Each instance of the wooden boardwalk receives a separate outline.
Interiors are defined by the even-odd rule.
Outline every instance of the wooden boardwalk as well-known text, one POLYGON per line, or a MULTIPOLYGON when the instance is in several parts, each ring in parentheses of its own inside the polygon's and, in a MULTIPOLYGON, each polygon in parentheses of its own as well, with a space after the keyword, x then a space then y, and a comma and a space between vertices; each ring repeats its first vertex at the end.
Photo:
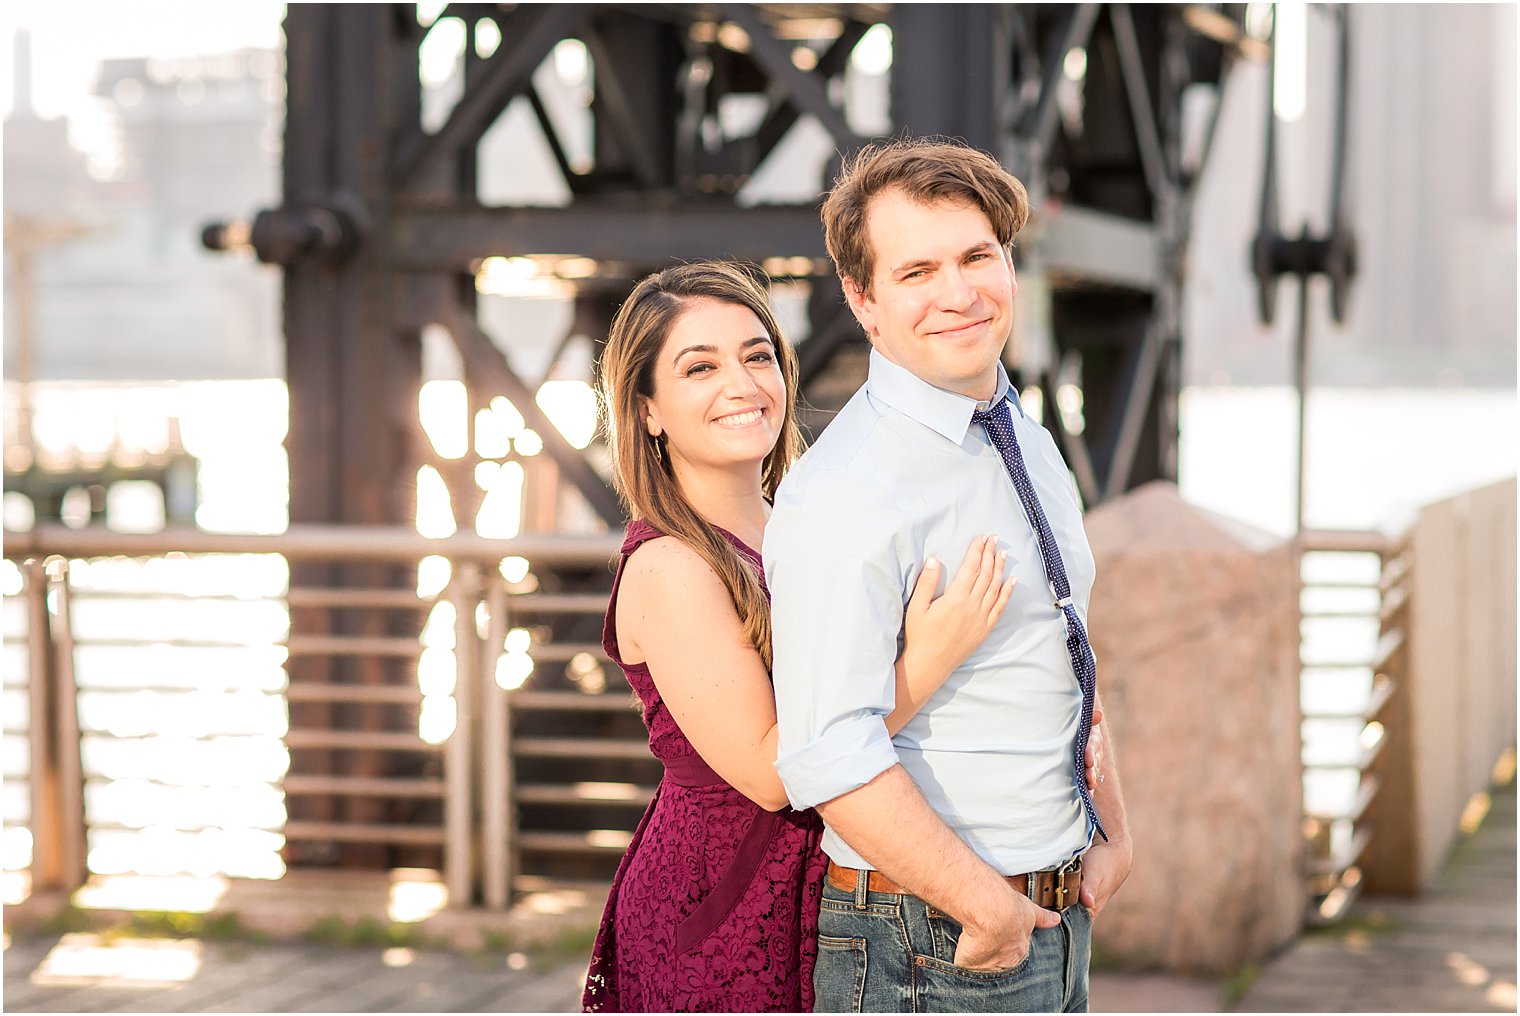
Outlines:
MULTIPOLYGON (((113 953, 90 937, 24 939, 8 946, 4 958, 4 1010, 11 1012, 563 1012, 577 1011, 585 958, 564 952, 476 953, 309 945, 149 941, 132 951, 116 940, 113 953)), ((1492 808, 1480 831, 1457 847, 1435 886, 1422 900, 1360 900, 1345 925, 1307 935, 1262 968, 1237 1000, 1226 984, 1157 975, 1133 976, 1099 971, 1092 978, 1093 1011, 1498 1011, 1516 1010, 1516 806, 1514 784, 1495 793, 1492 808)))
POLYGON ((1457 845, 1434 885, 1419 900, 1373 898, 1357 902, 1347 923, 1334 929, 1308 934, 1263 968, 1238 1005, 1239 1011, 1440 1012, 1516 1012, 1516 794, 1514 781, 1494 793, 1489 813, 1476 833, 1457 845))
MULTIPOLYGON (((4 1007, 9 1012, 578 1012, 585 961, 560 959, 545 970, 532 963, 512 970, 506 958, 455 953, 297 944, 253 945, 222 943, 201 945, 197 974, 183 984, 144 983, 81 984, 81 963, 43 965, 57 939, 14 944, 5 954, 4 1007)), ((138 977, 150 977, 155 964, 147 956, 138 977)))

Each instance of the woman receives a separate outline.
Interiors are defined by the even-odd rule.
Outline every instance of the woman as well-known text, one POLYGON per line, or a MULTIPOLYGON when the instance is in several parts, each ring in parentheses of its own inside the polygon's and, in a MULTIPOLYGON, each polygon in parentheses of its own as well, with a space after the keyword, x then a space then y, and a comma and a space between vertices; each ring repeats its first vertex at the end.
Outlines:
MULTIPOLYGON (((632 517, 607 613, 603 644, 641 698, 652 751, 667 770, 617 872, 593 955, 583 1004, 588 1011, 810 1011, 819 886, 824 870, 816 815, 791 811, 773 766, 776 756, 775 709, 769 682, 770 638, 768 599, 758 555, 772 492, 802 445, 795 417, 796 365, 758 281, 734 264, 702 263, 669 269, 639 282, 614 319, 602 367, 616 486, 632 517)), ((988 633, 1012 592, 994 536, 975 540, 944 596, 933 599, 942 568, 929 560, 908 603, 905 648, 897 666, 899 704, 886 723, 895 733, 988 633)))

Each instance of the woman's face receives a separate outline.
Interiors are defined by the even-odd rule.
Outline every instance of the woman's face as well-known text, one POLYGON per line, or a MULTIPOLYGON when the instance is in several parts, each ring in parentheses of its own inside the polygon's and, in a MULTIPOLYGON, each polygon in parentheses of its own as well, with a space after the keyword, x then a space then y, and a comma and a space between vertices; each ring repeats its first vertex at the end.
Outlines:
POLYGON ((646 429, 652 435, 665 435, 673 467, 678 471, 757 466, 771 453, 781 431, 786 404, 785 388, 773 339, 753 311, 743 305, 710 298, 693 299, 668 335, 653 368, 653 394, 642 406, 646 429))

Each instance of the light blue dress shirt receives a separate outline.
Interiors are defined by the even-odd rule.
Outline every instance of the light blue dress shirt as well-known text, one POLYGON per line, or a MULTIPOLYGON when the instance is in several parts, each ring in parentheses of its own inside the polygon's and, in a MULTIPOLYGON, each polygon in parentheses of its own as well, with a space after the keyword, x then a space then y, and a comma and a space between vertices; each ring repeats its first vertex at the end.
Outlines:
MULTIPOLYGON (((990 865, 1008 875, 1056 865, 1087 848, 1091 834, 1075 783, 1071 760, 1082 698, 1065 644, 1065 626, 1050 589, 1031 527, 1000 455, 971 413, 985 404, 934 387, 873 351, 867 381, 783 480, 767 528, 762 551, 773 605, 774 675, 779 727, 778 771, 795 808, 811 807, 860 787, 899 761, 940 817, 990 865), (904 608, 928 555, 945 564, 940 590, 956 572, 973 536, 996 532, 1018 585, 994 630, 893 739, 883 723, 895 704, 894 666, 902 641, 904 608)), ((1065 561, 1077 610, 1085 622, 1095 569, 1071 479, 1050 435, 1012 397, 1014 426, 1031 476, 1065 561)), ((830 828, 822 844, 832 860, 849 867, 871 867, 830 828)), ((1010 397, 1008 377, 999 364, 997 398, 1010 397)))

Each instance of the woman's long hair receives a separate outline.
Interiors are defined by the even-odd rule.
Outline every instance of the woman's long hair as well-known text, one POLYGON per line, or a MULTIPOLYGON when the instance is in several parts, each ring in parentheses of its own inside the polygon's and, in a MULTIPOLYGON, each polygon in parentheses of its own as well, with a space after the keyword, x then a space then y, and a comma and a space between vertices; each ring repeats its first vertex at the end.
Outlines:
POLYGON ((693 548, 715 571, 729 593, 749 641, 755 646, 768 670, 772 662, 769 608, 758 571, 713 525, 701 517, 684 498, 671 470, 664 437, 649 436, 641 414, 642 400, 654 396, 655 363, 675 323, 701 298, 741 305, 754 312, 773 341, 785 387, 784 414, 775 446, 762 465, 762 492, 770 498, 788 467, 802 450, 802 436, 796 420, 797 361, 795 353, 785 341, 764 288, 747 267, 729 262, 699 262, 670 268, 640 280, 616 314, 601 363, 602 392, 606 406, 606 432, 614 469, 614 487, 630 514, 693 548))

